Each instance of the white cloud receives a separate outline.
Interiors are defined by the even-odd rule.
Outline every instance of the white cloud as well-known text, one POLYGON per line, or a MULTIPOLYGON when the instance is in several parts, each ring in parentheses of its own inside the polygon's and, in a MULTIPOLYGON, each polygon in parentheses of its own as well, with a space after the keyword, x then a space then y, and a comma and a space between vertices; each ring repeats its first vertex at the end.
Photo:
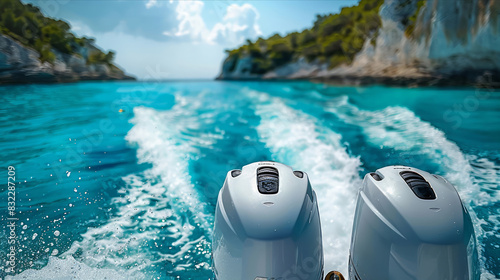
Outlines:
POLYGON ((236 4, 232 4, 226 8, 227 10, 222 22, 216 24, 211 31, 209 41, 216 42, 223 44, 225 43, 236 44, 243 42, 247 38, 254 38, 262 34, 258 25, 257 21, 259 18, 259 14, 255 7, 247 3, 240 6, 236 4))
POLYGON ((148 0, 148 2, 146 4, 146 8, 148 9, 152 7, 157 5, 157 0, 148 0))
POLYGON ((66 20, 70 23, 71 29, 72 32, 79 37, 94 37, 95 35, 91 28, 82 22, 80 21, 70 20, 66 20))
POLYGON ((259 18, 259 14, 256 8, 247 3, 240 5, 236 4, 232 4, 227 7, 226 12, 221 22, 216 23, 212 29, 208 29, 202 16, 204 4, 202 1, 179 1, 176 10, 178 23, 178 27, 173 31, 165 31, 163 35, 179 37, 189 37, 192 41, 199 42, 203 42, 211 44, 232 45, 241 44, 246 38, 254 38, 262 34, 257 22, 259 18))
POLYGON ((201 1, 179 1, 176 9, 177 17, 179 24, 175 36, 181 37, 182 36, 189 36, 194 40, 205 37, 207 33, 207 29, 204 21, 201 14, 203 9, 204 3, 201 1))

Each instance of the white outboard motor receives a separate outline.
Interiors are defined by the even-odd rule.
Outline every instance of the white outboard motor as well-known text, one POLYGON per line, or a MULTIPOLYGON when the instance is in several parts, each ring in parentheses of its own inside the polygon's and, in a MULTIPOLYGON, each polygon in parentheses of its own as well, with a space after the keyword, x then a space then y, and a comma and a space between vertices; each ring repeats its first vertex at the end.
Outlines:
POLYGON ((294 170, 288 166, 274 162, 265 161, 253 163, 245 166, 240 170, 229 171, 224 184, 219 193, 216 210, 212 247, 213 270, 217 280, 272 280, 300 279, 321 280, 323 275, 323 258, 321 228, 316 196, 310 184, 306 173, 294 170))
POLYGON ((403 166, 388 166, 366 175, 362 187, 359 191, 353 229, 350 251, 349 276, 351 280, 408 280, 479 279, 479 273, 474 232, 470 215, 463 205, 455 188, 443 178, 417 169, 403 166))

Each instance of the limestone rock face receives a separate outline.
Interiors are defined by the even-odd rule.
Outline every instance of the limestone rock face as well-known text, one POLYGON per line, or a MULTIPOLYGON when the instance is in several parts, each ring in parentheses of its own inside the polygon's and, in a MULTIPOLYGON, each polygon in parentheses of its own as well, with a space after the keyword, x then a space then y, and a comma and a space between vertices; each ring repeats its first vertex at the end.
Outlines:
POLYGON ((27 68, 38 68, 42 65, 38 59, 39 55, 36 51, 23 47, 22 45, 6 36, 0 35, 0 71, 4 71, 27 68))
POLYGON ((0 84, 17 83, 42 83, 65 82, 72 82, 82 80, 124 80, 135 79, 127 75, 121 70, 116 67, 111 68, 105 64, 97 64, 87 65, 85 57, 88 52, 88 48, 84 47, 80 48, 77 54, 67 54, 61 53, 56 50, 52 50, 56 57, 54 63, 41 62, 39 53, 31 48, 24 46, 15 40, 7 36, 0 34, 0 84))
MULTIPOLYGON (((418 10, 417 0, 385 0, 379 12, 382 23, 375 40, 366 40, 363 48, 355 57, 352 63, 348 65, 343 64, 329 70, 328 65, 315 62, 307 62, 302 58, 260 75, 253 75, 253 78, 270 79, 320 79, 368 83, 375 82, 404 84, 413 83, 418 85, 437 84, 449 85, 462 84, 473 84, 480 78, 487 76, 490 82, 498 87, 500 80, 500 0, 426 0, 423 6, 418 10), (413 31, 409 35, 405 24, 410 16, 417 14, 413 31)), ((219 79, 233 79, 246 78, 252 74, 237 71, 240 67, 227 67, 231 62, 228 58, 223 65, 219 79)), ((244 63, 248 69, 253 63, 248 57, 244 62, 239 59, 236 64, 244 63)))
POLYGON ((380 11, 382 22, 382 27, 377 38, 375 47, 370 44, 366 44, 362 52, 357 56, 352 68, 359 73, 375 73, 386 68, 404 75, 433 74, 450 75, 468 72, 492 71, 496 72, 500 70, 500 22, 497 18, 500 14, 500 1, 464 0, 453 1, 439 0, 428 0, 419 13, 414 32, 410 37, 406 37, 404 28, 400 22, 407 12, 399 10, 402 0, 386 0, 380 11))

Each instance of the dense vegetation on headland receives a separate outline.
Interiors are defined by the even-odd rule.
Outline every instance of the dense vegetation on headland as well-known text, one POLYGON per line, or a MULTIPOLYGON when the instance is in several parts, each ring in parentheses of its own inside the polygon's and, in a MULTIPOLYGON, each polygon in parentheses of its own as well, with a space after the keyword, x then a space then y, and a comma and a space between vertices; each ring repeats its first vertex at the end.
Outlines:
POLYGON ((234 50, 227 50, 228 56, 225 63, 229 63, 229 72, 233 71, 239 59, 250 56, 253 62, 249 73, 256 74, 263 74, 275 68, 287 64, 303 56, 309 62, 316 61, 320 63, 326 63, 332 68, 344 63, 348 64, 352 62, 355 56, 363 47, 366 40, 370 40, 373 45, 381 24, 379 10, 384 0, 361 0, 357 6, 343 8, 339 14, 318 15, 312 27, 301 32, 294 32, 282 37, 278 33, 266 39, 259 38, 255 41, 247 40, 246 44, 234 50))
MULTIPOLYGON (((8 36, 16 40, 26 46, 35 49, 40 55, 40 61, 52 63, 56 60, 55 50, 63 54, 82 56, 79 50, 94 44, 94 39, 84 37, 80 38, 71 33, 69 24, 61 20, 54 19, 44 16, 38 8, 30 4, 24 4, 19 0, 0 0, 0 33, 8 36)), ((115 54, 112 50, 106 53, 92 46, 89 53, 85 54, 84 58, 88 64, 100 63, 104 63, 113 68, 115 67, 112 63, 115 54)))

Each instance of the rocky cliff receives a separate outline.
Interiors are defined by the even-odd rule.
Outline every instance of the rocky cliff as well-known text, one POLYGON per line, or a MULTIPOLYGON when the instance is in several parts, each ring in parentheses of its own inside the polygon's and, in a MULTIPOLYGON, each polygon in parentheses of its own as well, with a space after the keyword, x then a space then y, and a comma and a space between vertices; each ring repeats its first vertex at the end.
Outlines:
POLYGON ((104 52, 95 46, 93 38, 79 37, 72 33, 70 25, 65 21, 48 17, 37 7, 30 3, 24 3, 19 0, 0 0, 0 84, 13 83, 37 83, 70 82, 84 80, 98 80, 135 79, 128 76, 113 63, 115 53, 112 51, 104 52))
MULTIPOLYGON (((352 83, 376 83, 430 85, 434 84, 451 85, 474 84, 481 78, 483 82, 498 86, 500 81, 500 0, 385 0, 378 10, 380 23, 376 31, 368 32, 361 48, 352 57, 332 66, 332 60, 326 61, 320 56, 315 59, 308 59, 302 53, 301 48, 284 64, 259 72, 253 71, 255 56, 252 52, 239 51, 236 56, 232 51, 224 63, 219 79, 318 79, 352 83)), ((323 43, 323 53, 330 46, 323 43)), ((318 28, 318 38, 322 35, 318 28)), ((316 42, 322 42, 320 37, 316 42)), ((345 47, 342 51, 346 53, 345 47)))
POLYGON ((22 44, 6 35, 0 34, 0 84, 17 83, 43 83, 66 82, 72 82, 84 80, 126 80, 134 78, 125 74, 122 70, 111 64, 101 63, 87 64, 87 55, 97 48, 90 43, 78 48, 77 52, 70 54, 62 53, 52 48, 55 58, 52 63, 46 61, 42 63, 39 53, 33 49, 22 44))

